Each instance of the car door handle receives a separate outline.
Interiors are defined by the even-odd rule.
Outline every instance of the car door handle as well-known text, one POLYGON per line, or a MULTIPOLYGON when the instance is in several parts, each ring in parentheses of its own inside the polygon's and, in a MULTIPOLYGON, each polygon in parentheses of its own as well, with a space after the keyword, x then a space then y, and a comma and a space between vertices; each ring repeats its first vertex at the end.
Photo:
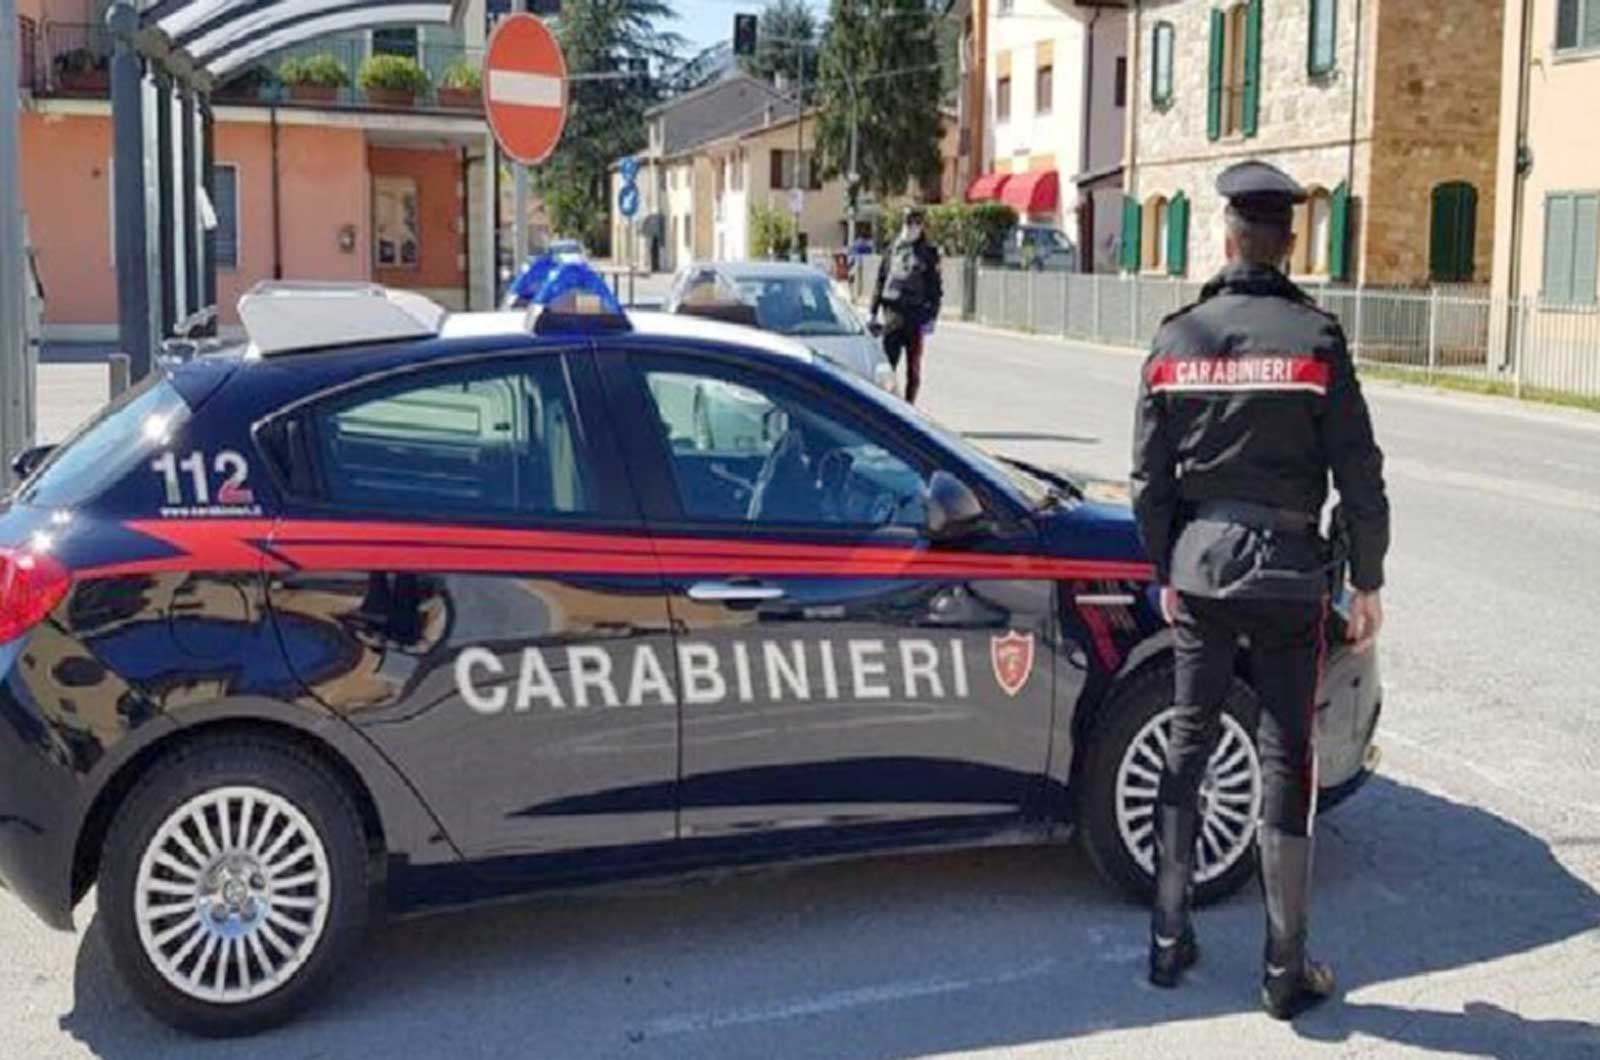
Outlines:
POLYGON ((708 581, 691 584, 687 592, 691 599, 704 602, 755 602, 779 599, 786 595, 781 587, 756 583, 708 581))

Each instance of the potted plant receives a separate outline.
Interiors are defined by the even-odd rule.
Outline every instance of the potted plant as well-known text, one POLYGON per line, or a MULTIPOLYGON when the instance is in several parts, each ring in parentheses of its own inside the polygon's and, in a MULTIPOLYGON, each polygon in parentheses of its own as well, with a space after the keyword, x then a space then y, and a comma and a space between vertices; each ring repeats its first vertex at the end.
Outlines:
POLYGON ((218 85, 214 93, 216 98, 226 100, 254 101, 264 99, 274 94, 279 81, 277 74, 266 66, 252 66, 241 73, 218 85))
POLYGON ((321 53, 286 61, 278 69, 279 80, 289 88, 291 99, 303 102, 330 103, 336 101, 340 89, 349 85, 349 77, 343 65, 331 53, 321 53))
POLYGON ((53 65, 59 90, 69 93, 102 94, 109 91, 109 56, 88 47, 77 47, 54 56, 53 65))
POLYGON ((441 106, 459 108, 481 108, 481 95, 482 73, 480 66, 462 59, 453 64, 444 71, 438 91, 438 101, 441 106))
POLYGON ((383 106, 405 106, 414 105, 417 95, 429 87, 430 81, 427 74, 415 60, 406 56, 391 54, 374 54, 366 59, 359 71, 358 82, 371 103, 383 106))

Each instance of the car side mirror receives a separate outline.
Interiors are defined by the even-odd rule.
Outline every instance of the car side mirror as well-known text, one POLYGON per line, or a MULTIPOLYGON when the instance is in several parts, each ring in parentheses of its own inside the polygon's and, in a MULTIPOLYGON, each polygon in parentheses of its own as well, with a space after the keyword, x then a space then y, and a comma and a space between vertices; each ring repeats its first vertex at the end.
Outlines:
POLYGON ((40 466, 56 446, 52 444, 34 446, 24 450, 15 456, 10 467, 19 479, 26 478, 36 469, 40 466))
POLYGON ((931 540, 955 540, 972 534, 984 523, 985 515, 981 502, 969 486, 959 478, 943 470, 936 470, 929 476, 925 501, 927 520, 926 528, 931 540))

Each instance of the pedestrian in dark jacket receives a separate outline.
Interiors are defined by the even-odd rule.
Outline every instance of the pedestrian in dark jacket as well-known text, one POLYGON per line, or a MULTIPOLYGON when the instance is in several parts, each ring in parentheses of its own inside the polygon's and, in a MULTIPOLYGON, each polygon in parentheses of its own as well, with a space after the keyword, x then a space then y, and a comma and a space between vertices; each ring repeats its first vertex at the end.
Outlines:
POLYGON ((880 264, 871 309, 872 319, 876 322, 882 311, 884 351, 891 365, 897 370, 903 353, 907 364, 904 396, 908 402, 914 403, 920 388, 924 330, 937 318, 942 301, 942 280, 939 252, 926 237, 924 211, 917 206, 906 210, 902 230, 880 264))
POLYGON ((1227 266, 1203 288, 1200 300, 1163 321, 1145 365, 1137 412, 1132 481, 1139 531, 1161 582, 1161 608, 1175 631, 1175 715, 1156 807, 1157 882, 1149 976, 1159 986, 1174 986, 1198 953, 1188 913, 1193 857, 1198 831, 1197 792, 1220 731, 1220 712, 1233 679, 1240 640, 1248 641, 1253 684, 1261 705, 1257 739, 1266 788, 1258 838, 1267 924, 1262 1001, 1269 1014, 1286 1019, 1332 994, 1332 971, 1306 957, 1316 779, 1314 711, 1324 644, 1330 557, 1319 530, 1331 474, 1348 521, 1352 596, 1347 633, 1359 652, 1371 647, 1383 622, 1380 595, 1390 524, 1381 457, 1341 326, 1279 270, 1293 246, 1292 209, 1306 194, 1290 177, 1263 162, 1231 166, 1216 181, 1226 207, 1227 266))

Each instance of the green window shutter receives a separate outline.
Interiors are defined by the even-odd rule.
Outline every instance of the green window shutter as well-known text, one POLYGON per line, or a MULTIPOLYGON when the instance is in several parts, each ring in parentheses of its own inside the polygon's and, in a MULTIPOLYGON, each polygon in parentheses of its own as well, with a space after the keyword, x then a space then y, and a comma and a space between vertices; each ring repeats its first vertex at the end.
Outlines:
POLYGON ((1583 195, 1574 198, 1574 240, 1571 299, 1574 304, 1591 305, 1597 301, 1597 281, 1600 277, 1600 271, 1597 267, 1597 257, 1600 253, 1600 195, 1583 195))
POLYGON ((1211 10, 1211 23, 1207 107, 1207 128, 1209 140, 1218 140, 1221 134, 1223 98, 1223 76, 1225 28, 1225 16, 1221 10, 1211 10))
POLYGON ((1166 249, 1169 275, 1180 276, 1186 273, 1189 219, 1189 201, 1184 193, 1180 192, 1173 197, 1168 208, 1168 244, 1166 249))
POLYGON ((1570 195, 1551 195, 1546 198, 1544 269, 1541 296, 1545 302, 1561 305, 1572 302, 1572 273, 1574 242, 1574 197, 1570 195))
POLYGON ((1455 280, 1454 272, 1458 254, 1456 246, 1457 239, 1456 222, 1459 184, 1450 183, 1438 185, 1433 189, 1431 205, 1429 271, 1431 279, 1436 282, 1455 280))
POLYGON ((1121 264, 1124 271, 1137 272, 1140 266, 1141 242, 1141 212, 1138 202, 1130 196, 1125 196, 1123 203, 1123 214, 1121 238, 1122 259, 1121 264))
POLYGON ((1260 56, 1262 40, 1262 0, 1250 0, 1246 16, 1245 69, 1243 91, 1243 130, 1246 136, 1255 136, 1257 132, 1261 84, 1260 73, 1260 56))
POLYGON ((1328 235, 1329 240, 1328 257, 1330 278, 1339 281, 1348 281, 1350 274, 1349 247, 1349 228, 1350 198, 1348 184, 1342 181, 1335 189, 1330 200, 1328 235))
POLYGON ((1455 223, 1456 237, 1456 255, 1454 271, 1458 282, 1471 282, 1475 273, 1475 244, 1478 195, 1475 187, 1468 183, 1461 183, 1457 194, 1455 223))

